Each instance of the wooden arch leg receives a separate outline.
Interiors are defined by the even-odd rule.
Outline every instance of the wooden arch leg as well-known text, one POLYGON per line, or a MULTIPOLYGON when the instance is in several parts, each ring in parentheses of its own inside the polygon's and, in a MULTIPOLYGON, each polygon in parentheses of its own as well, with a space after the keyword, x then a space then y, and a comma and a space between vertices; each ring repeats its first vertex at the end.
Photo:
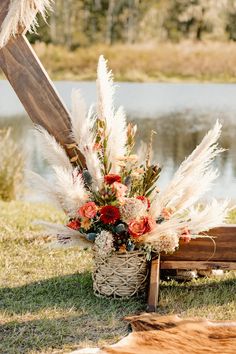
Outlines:
POLYGON ((149 288, 148 299, 147 312, 156 312, 157 307, 158 303, 159 295, 160 272, 160 256, 159 256, 151 261, 150 280, 149 288))

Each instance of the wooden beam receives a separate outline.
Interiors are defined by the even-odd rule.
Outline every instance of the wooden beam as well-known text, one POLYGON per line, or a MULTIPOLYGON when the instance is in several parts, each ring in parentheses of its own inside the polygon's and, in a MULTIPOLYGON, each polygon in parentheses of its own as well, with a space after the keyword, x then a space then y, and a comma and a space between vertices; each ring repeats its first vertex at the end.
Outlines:
POLYGON ((3 22, 8 12, 9 7, 10 3, 10 0, 1 0, 0 5, 0 29, 1 27, 3 22))
POLYGON ((180 245, 178 250, 172 254, 168 255, 164 254, 162 256, 162 261, 183 261, 187 262, 196 261, 211 262, 215 261, 224 262, 236 262, 236 225, 229 225, 231 224, 216 228, 215 228, 206 233, 207 235, 212 236, 212 240, 210 237, 206 238, 200 238, 194 239, 187 243, 180 241, 180 245))
MULTIPOLYGON (((49 133, 53 135, 56 139, 67 151, 70 158, 74 155, 72 151, 66 148, 67 145, 73 142, 70 136, 70 115, 63 103, 57 91, 27 40, 22 34, 16 37, 11 39, 5 47, 0 50, 0 66, 22 103, 27 113, 34 123, 43 126, 49 133)), ((80 160, 83 166, 85 166, 85 158, 79 153, 80 160)))
POLYGON ((150 277, 149 292, 148 297, 148 301, 147 312, 156 312, 156 310, 158 302, 159 294, 160 274, 160 256, 157 258, 152 260, 151 264, 150 277))
POLYGON ((213 269, 232 270, 236 270, 236 262, 216 262, 190 261, 161 261, 161 269, 195 269, 202 270, 213 269))

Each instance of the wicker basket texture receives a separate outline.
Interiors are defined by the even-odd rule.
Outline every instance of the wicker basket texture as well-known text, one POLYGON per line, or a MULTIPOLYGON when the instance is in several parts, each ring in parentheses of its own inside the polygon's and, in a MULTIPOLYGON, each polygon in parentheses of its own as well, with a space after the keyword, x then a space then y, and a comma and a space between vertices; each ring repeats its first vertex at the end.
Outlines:
POLYGON ((128 298, 137 294, 144 292, 146 288, 149 268, 145 253, 140 251, 132 251, 134 252, 118 253, 120 252, 115 253, 108 257, 102 257, 95 253, 94 254, 93 288, 95 295, 99 296, 121 298, 128 298))

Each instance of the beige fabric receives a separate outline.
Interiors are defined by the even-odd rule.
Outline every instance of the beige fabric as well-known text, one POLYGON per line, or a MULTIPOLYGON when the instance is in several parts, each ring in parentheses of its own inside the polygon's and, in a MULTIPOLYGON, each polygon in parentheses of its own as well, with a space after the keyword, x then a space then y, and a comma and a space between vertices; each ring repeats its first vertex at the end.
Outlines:
POLYGON ((45 20, 47 10, 51 9, 51 4, 53 0, 11 0, 8 13, 2 24, 0 32, 0 48, 6 45, 9 40, 11 36, 16 36, 20 27, 25 29, 29 31, 35 31, 38 24, 36 17, 38 11, 43 17, 45 20))

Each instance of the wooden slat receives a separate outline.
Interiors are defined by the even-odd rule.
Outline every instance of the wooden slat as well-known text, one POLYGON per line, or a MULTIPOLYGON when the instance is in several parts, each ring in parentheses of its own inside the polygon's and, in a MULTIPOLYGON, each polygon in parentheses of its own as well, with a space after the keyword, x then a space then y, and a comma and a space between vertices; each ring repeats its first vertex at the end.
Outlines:
POLYGON ((212 262, 192 261, 161 261, 161 269, 196 269, 200 270, 213 269, 232 270, 236 270, 236 262, 212 262))
POLYGON ((4 20, 7 14, 10 2, 10 0, 1 0, 0 3, 0 27, 1 27, 4 20))
POLYGON ((160 257, 159 257, 156 259, 152 260, 151 265, 150 278, 149 291, 148 298, 148 302, 147 311, 150 312, 154 312, 156 311, 159 295, 160 272, 160 257))
MULTIPOLYGON (((0 66, 11 84, 33 122, 41 125, 56 138, 59 143, 65 147, 67 144, 72 142, 70 135, 70 115, 63 103, 53 84, 47 74, 25 37, 20 35, 15 38, 12 38, 5 47, 0 50, 0 66)), ((84 157, 80 153, 80 159, 83 165, 85 165, 84 157)), ((71 150, 68 153, 71 157, 73 154, 71 150)))
POLYGON ((192 240, 188 243, 185 243, 181 240, 179 249, 171 255, 162 254, 162 261, 201 261, 205 262, 209 261, 230 262, 236 262, 236 225, 227 225, 210 230, 207 234, 214 237, 214 242, 209 238, 199 238, 192 240))

